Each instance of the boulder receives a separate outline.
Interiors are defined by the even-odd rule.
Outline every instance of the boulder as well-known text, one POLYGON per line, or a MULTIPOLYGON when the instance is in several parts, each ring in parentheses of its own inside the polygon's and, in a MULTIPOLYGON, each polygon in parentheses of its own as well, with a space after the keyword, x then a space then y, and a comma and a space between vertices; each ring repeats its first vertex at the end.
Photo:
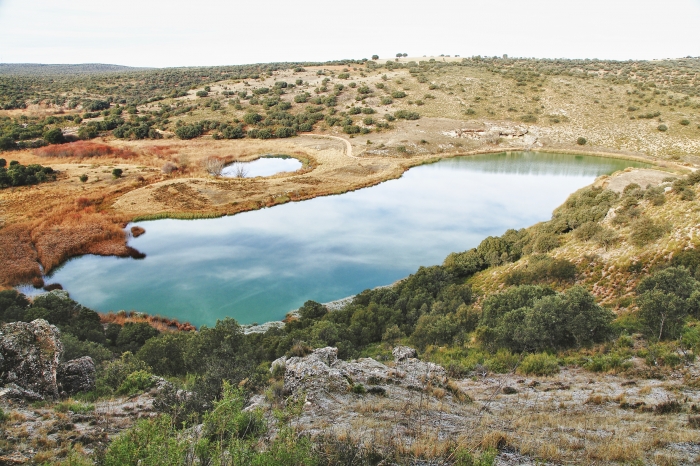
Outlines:
POLYGON ((407 360, 409 358, 417 358, 417 351, 413 348, 405 346, 396 346, 392 351, 393 356, 396 363, 407 360))
POLYGON ((69 361, 60 365, 57 371, 57 384, 62 395, 73 395, 77 393, 89 391, 95 388, 95 381, 96 373, 95 364, 92 358, 88 356, 85 356, 80 358, 69 361))
POLYGON ((286 365, 286 360, 287 360, 286 356, 282 356, 271 363, 270 369, 270 373, 274 374, 277 369, 280 368, 284 369, 286 365))
POLYGON ((326 347, 315 350, 310 354, 304 357, 293 357, 286 360, 285 366, 284 389, 290 393, 294 393, 300 390, 316 391, 321 389, 330 391, 343 392, 347 391, 349 383, 342 371, 331 366, 337 361, 337 348, 326 347))
POLYGON ((371 358, 362 358, 355 361, 338 360, 336 348, 329 347, 317 349, 305 357, 296 357, 275 361, 278 365, 285 364, 284 389, 289 393, 306 392, 307 400, 317 398, 319 393, 340 392, 347 392, 353 383, 360 383, 374 386, 383 384, 400 385, 413 389, 422 390, 429 385, 440 386, 447 382, 446 370, 439 365, 418 360, 416 350, 410 347, 400 346, 393 349, 395 360, 394 367, 389 367, 371 358))
POLYGON ((60 333, 58 329, 43 319, 37 319, 30 323, 22 322, 16 322, 3 325, 0 329, 0 385, 14 384, 22 389, 44 396, 57 397, 59 392, 56 379, 60 356, 63 350, 63 346, 59 339, 60 333))

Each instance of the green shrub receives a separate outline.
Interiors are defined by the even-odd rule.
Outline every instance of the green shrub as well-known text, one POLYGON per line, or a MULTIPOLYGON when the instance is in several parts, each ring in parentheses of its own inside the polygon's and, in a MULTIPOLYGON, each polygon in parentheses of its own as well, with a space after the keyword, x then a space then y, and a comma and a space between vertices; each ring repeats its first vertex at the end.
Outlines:
POLYGON ((90 341, 81 341, 70 333, 64 332, 61 336, 61 342, 63 343, 64 351, 62 355, 63 360, 67 361, 85 356, 88 356, 92 358, 96 365, 100 365, 102 362, 110 360, 112 357, 112 352, 104 346, 102 344, 90 341))
POLYGON ((84 183, 88 181, 88 175, 86 174, 82 174, 81 176, 80 174, 79 180, 84 183))
POLYGON ((398 91, 394 91, 391 93, 391 97, 397 99, 404 98, 408 95, 403 91, 400 91, 396 90, 398 91))
POLYGON ((4 423, 8 418, 8 416, 7 416, 2 408, 0 408, 0 424, 4 423))
POLYGON ((106 363, 98 375, 96 383, 98 390, 116 391, 124 382, 130 374, 140 371, 148 372, 150 369, 147 364, 137 358, 130 352, 124 352, 120 358, 106 363))
POLYGON ((206 97, 208 96, 208 92, 205 90, 201 90, 203 91, 198 91, 196 92, 196 96, 201 98, 206 97))
POLYGON ((121 177, 123 172, 122 169, 116 168, 115 167, 112 171, 112 175, 115 179, 121 177))
POLYGON ((612 353, 614 354, 608 354, 593 356, 583 364, 584 368, 593 372, 617 372, 628 369, 632 367, 632 363, 626 360, 629 358, 619 354, 612 353))
POLYGON ((546 353, 538 353, 536 354, 529 354, 524 358, 517 369, 518 373, 525 375, 548 376, 553 375, 560 371, 557 358, 546 353))
POLYGON ((412 120, 416 120, 420 118, 420 114, 416 112, 412 112, 405 110, 399 110, 394 113, 395 118, 400 119, 412 120))
POLYGON ((118 435, 109 445, 105 453, 103 462, 105 466, 144 465, 175 466, 185 464, 185 456, 189 448, 187 442, 179 441, 176 435, 174 424, 169 416, 162 415, 155 418, 138 421, 134 426, 118 435))
POLYGON ((490 448, 480 454, 481 455, 476 456, 466 448, 458 448, 454 454, 454 466, 491 466, 493 465, 498 454, 497 450, 490 448))
POLYGON ((93 404, 83 403, 71 400, 67 400, 59 403, 53 407, 56 412, 63 413, 71 412, 77 414, 86 414, 94 411, 95 407, 93 404))
POLYGON ((666 132, 668 129, 667 125, 663 124, 660 124, 657 128, 658 131, 662 132, 666 132))
POLYGON ((487 358, 484 362, 484 366, 494 373, 508 373, 513 371, 519 364, 521 359, 519 355, 513 353, 506 349, 499 349, 494 356, 487 358))
POLYGON ((667 229, 663 226, 646 217, 642 217, 631 224, 630 229, 630 235, 629 239, 632 244, 638 247, 641 247, 649 244, 657 240, 663 236, 667 229))
POLYGON ((559 238, 555 234, 549 233, 540 233, 535 239, 533 246, 534 251, 541 253, 545 253, 551 251, 559 246, 559 238))
POLYGON ((353 384, 351 389, 352 393, 360 395, 364 395, 367 391, 364 385, 360 383, 356 383, 354 384, 353 384))
POLYGON ((586 144, 587 143, 587 139, 583 137, 579 137, 577 140, 577 144, 582 146, 586 144))
POLYGON ((203 127, 200 125, 183 125, 175 129, 175 132, 178 138, 185 140, 192 139, 200 136, 203 132, 203 127))
POLYGON ((144 370, 138 370, 127 375, 123 382, 119 386, 117 390, 117 394, 132 395, 143 391, 154 386, 155 380, 152 374, 144 370))
POLYGON ((582 241, 589 241, 594 238, 594 236, 600 232, 603 228, 596 222, 587 222, 582 225, 574 230, 574 236, 578 239, 582 241))
POLYGON ((688 126, 690 123, 690 121, 686 119, 684 119, 680 121, 680 124, 683 126, 688 126))
POLYGON ((597 305, 592 295, 583 287, 575 286, 559 294, 544 286, 522 285, 509 288, 503 292, 489 296, 483 300, 479 339, 487 346, 498 348, 506 348, 512 351, 539 351, 558 348, 579 347, 602 341, 610 334, 613 317, 612 312, 597 305))
POLYGON ((60 144, 66 142, 61 129, 59 128, 55 128, 46 132, 43 137, 46 142, 50 144, 60 144))

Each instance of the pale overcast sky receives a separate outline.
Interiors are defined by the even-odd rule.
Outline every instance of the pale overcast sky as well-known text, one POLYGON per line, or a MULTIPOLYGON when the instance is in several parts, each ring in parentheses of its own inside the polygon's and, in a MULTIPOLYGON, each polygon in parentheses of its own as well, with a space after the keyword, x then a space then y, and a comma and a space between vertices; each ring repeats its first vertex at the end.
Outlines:
POLYGON ((104 63, 153 67, 238 64, 279 61, 321 61, 346 58, 370 58, 373 53, 387 58, 401 51, 413 56, 448 54, 472 55, 567 58, 649 59, 700 55, 700 0, 429 0, 355 0, 344 2, 321 0, 184 1, 180 0, 0 0, 0 63, 104 63))

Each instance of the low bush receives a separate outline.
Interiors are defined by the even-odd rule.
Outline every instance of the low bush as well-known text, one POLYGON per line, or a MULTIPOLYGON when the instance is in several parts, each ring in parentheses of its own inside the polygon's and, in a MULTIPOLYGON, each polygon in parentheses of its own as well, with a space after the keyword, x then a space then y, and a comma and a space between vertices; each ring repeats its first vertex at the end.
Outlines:
POLYGON ((642 247, 659 239, 665 234, 666 228, 663 226, 646 217, 642 217, 634 221, 630 226, 630 234, 629 239, 632 244, 638 247, 642 247))
POLYGON ((548 376, 554 375, 560 371, 557 358, 546 353, 529 354, 524 358, 517 369, 518 373, 525 375, 548 376))
POLYGON ((152 374, 144 370, 138 370, 127 375, 123 382, 118 386, 116 393, 126 395, 133 395, 152 387, 155 383, 155 379, 152 374))
POLYGON ((577 140, 577 144, 580 145, 585 145, 587 143, 587 139, 583 137, 579 137, 577 140))
POLYGON ((394 113, 394 117, 398 119, 415 120, 419 119, 421 115, 416 112, 412 112, 405 110, 399 110, 394 113))
MULTIPOLYGON (((12 187, 38 184, 43 182, 56 181, 56 174, 52 168, 43 166, 37 164, 23 165, 15 161, 11 161, 9 167, 5 167, 4 164, 0 165, 0 188, 12 187)), ((4 163, 4 159, 0 159, 4 163)))

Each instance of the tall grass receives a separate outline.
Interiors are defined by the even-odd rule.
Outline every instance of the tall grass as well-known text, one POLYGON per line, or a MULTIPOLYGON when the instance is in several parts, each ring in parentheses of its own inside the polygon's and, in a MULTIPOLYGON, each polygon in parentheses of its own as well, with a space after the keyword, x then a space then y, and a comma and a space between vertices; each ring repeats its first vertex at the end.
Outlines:
POLYGON ((136 157, 136 153, 128 149, 119 148, 103 144, 85 141, 80 141, 71 143, 46 146, 36 150, 35 154, 42 157, 69 158, 76 158, 80 159, 107 156, 126 159, 136 157))
POLYGON ((138 216, 132 219, 133 222, 137 222, 153 220, 170 219, 192 220, 201 219, 206 219, 223 217, 227 213, 215 212, 160 212, 162 213, 149 214, 138 216))

